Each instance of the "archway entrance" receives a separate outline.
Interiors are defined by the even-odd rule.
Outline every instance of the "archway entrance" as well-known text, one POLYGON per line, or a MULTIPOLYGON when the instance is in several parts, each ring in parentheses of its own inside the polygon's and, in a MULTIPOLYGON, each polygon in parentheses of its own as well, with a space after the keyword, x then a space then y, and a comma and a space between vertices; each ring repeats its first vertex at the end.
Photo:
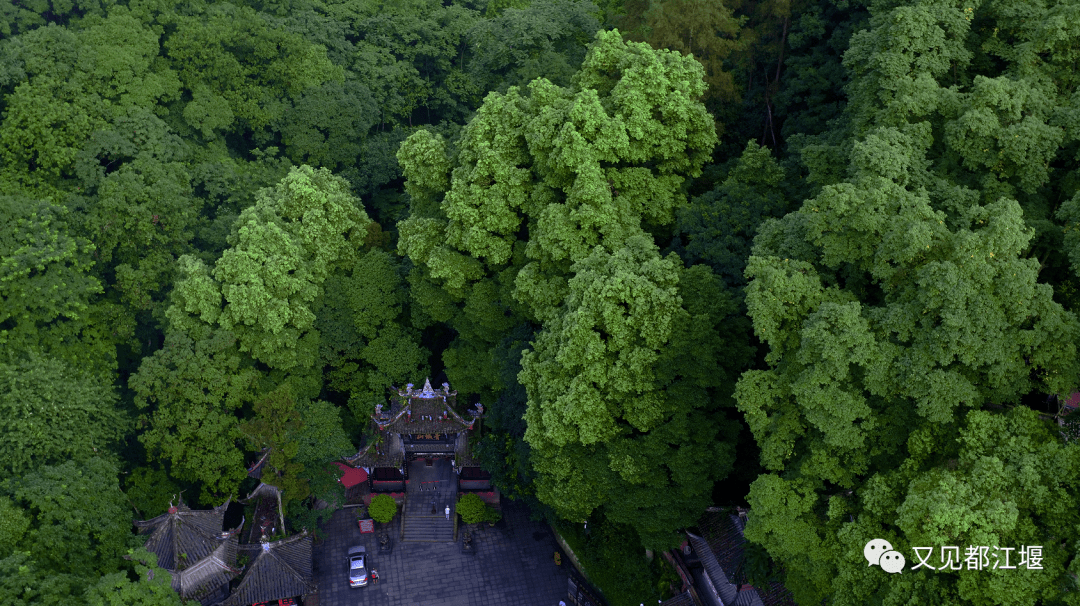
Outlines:
POLYGON ((450 492, 456 493, 456 484, 450 456, 419 456, 408 462, 409 476, 409 485, 410 499, 414 492, 421 496, 428 494, 433 496, 446 494, 450 492))

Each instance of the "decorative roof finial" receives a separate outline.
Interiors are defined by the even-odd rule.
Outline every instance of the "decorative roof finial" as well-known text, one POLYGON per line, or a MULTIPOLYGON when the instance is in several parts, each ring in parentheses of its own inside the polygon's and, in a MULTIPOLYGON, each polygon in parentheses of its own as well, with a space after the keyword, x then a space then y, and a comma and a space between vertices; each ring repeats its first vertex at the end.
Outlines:
POLYGON ((421 396, 427 398, 432 398, 436 396, 433 389, 431 386, 429 378, 426 378, 423 390, 421 396))

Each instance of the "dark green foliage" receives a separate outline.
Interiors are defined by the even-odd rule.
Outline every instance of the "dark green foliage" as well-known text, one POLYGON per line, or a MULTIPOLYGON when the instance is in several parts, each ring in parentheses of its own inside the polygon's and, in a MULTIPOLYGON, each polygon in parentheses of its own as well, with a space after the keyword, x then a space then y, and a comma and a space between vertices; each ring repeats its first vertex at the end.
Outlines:
POLYGON ((0 429, 0 458, 4 463, 0 470, 0 479, 20 477, 43 465, 53 465, 68 461, 83 462, 99 454, 105 456, 128 429, 129 421, 117 409, 115 392, 100 377, 75 368, 65 362, 31 353, 27 357, 0 365, 0 429))
POLYGON ((102 290, 100 282, 89 273, 95 248, 84 239, 72 236, 64 219, 68 214, 62 207, 20 196, 0 196, 0 335, 0 344, 7 359, 15 360, 29 350, 36 349, 53 357, 104 373, 115 365, 115 356, 100 328, 93 323, 96 309, 90 303, 102 290))
POLYGON ((592 518, 588 524, 588 533, 582 523, 559 522, 556 527, 580 561, 590 581, 599 589, 610 606, 632 606, 636 603, 651 603, 660 598, 659 581, 659 566, 650 565, 646 560, 645 551, 637 535, 630 526, 614 523, 600 515, 592 518))
POLYGON ((125 563, 124 570, 102 576, 99 581, 87 589, 85 596, 86 602, 91 606, 180 606, 182 602, 171 585, 172 574, 157 566, 156 555, 142 547, 135 549, 129 549, 127 555, 123 556, 125 563))
POLYGON ((17 549, 26 551, 43 569, 85 580, 96 574, 108 574, 118 570, 121 557, 132 544, 133 538, 130 529, 131 509, 117 482, 117 467, 105 459, 94 456, 81 464, 70 461, 57 465, 44 465, 18 478, 5 480, 0 486, 0 492, 24 510, 31 522, 21 540, 16 541, 17 549), (85 557, 71 558, 71 553, 79 553, 85 557))
POLYGON ((586 47, 600 27, 596 17, 597 8, 594 3, 582 0, 537 0, 520 7, 507 8, 495 19, 480 21, 469 33, 469 43, 475 51, 466 68, 481 92, 495 91, 504 92, 511 86, 525 86, 535 78, 542 77, 560 86, 566 86, 584 58, 586 47))
POLYGON ((767 149, 750 140, 737 164, 725 181, 704 195, 694 198, 690 205, 678 211, 678 229, 687 240, 682 257, 687 263, 706 262, 730 286, 745 284, 743 273, 758 226, 766 219, 779 217, 786 213, 788 204, 779 186, 784 177, 784 172, 771 157, 767 149))
POLYGON ((150 519, 166 511, 170 503, 176 503, 181 498, 179 486, 171 480, 169 476, 164 470, 148 466, 135 469, 124 480, 125 492, 133 507, 143 519, 150 519))

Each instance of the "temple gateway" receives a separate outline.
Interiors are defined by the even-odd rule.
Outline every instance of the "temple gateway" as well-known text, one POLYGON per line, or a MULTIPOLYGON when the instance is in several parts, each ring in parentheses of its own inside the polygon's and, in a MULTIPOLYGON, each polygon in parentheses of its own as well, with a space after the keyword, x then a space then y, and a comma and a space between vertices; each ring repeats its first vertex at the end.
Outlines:
POLYGON ((402 391, 395 388, 388 407, 377 405, 375 413, 371 416, 374 438, 355 455, 344 459, 350 465, 364 469, 368 474, 371 492, 404 492, 410 480, 409 466, 415 461, 422 460, 429 468, 435 460, 448 460, 458 478, 455 489, 474 490, 490 490, 490 475, 482 470, 472 456, 470 445, 470 437, 478 420, 483 417, 484 407, 478 403, 461 417, 455 410, 457 392, 451 390, 448 383, 443 383, 441 389, 433 389, 428 378, 422 389, 416 390, 410 383, 402 391))

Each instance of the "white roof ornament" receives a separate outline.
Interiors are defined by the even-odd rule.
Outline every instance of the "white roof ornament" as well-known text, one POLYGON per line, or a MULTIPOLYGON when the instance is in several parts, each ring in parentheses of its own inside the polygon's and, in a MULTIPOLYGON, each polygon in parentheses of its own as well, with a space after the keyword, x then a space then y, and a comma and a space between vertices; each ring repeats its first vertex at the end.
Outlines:
POLYGON ((423 389, 421 393, 421 397, 428 398, 434 398, 436 395, 430 383, 430 379, 425 379, 425 383, 423 389))

